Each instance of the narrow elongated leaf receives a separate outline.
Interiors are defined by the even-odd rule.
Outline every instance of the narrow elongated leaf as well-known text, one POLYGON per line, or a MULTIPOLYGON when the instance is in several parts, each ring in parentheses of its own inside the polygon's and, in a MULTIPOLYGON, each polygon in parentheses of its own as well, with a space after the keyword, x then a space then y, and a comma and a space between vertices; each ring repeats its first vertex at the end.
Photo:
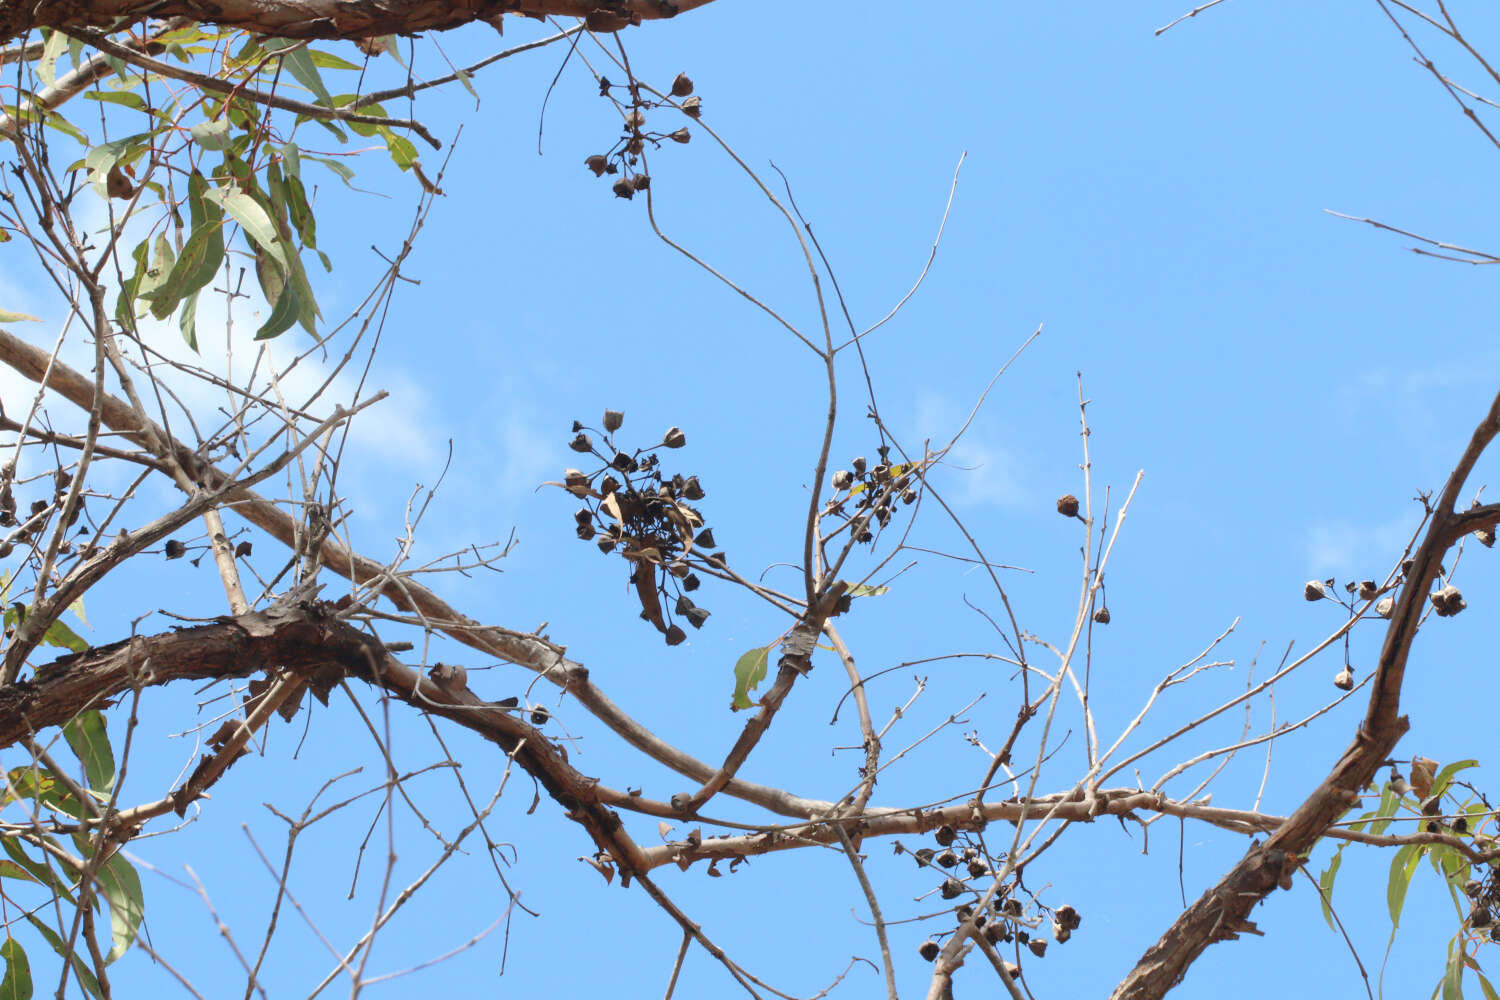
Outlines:
POLYGON ((88 643, 79 636, 61 620, 56 620, 51 623, 43 635, 43 643, 48 645, 67 649, 71 652, 80 653, 88 650, 88 643))
POLYGON ((56 77, 56 64, 58 59, 66 49, 69 36, 54 29, 49 32, 41 57, 34 68, 38 78, 45 86, 50 87, 54 85, 56 77))
POLYGON ((196 354, 199 349, 196 334, 196 309, 199 292, 195 291, 183 299, 178 314, 179 327, 185 342, 196 354))
POLYGON ((1442 768, 1433 779, 1430 795, 1442 795, 1447 791, 1452 782, 1453 776, 1459 771, 1478 766, 1478 761, 1470 759, 1452 762, 1442 768))
MULTIPOLYGON (((197 171, 189 177, 189 201, 192 230, 167 279, 143 297, 150 302, 153 316, 165 320, 179 303, 211 282, 224 259, 223 216, 219 203, 212 195, 205 179, 197 171)), ((196 335, 184 336, 196 351, 196 335)))
POLYGON ((68 887, 47 864, 37 861, 28 856, 15 838, 0 839, 0 846, 10 857, 16 866, 29 873, 35 881, 45 886, 70 905, 76 905, 72 894, 68 887))
POLYGON ((100 793, 108 793, 112 787, 115 775, 115 764, 107 732, 105 717, 95 709, 80 714, 63 727, 64 736, 73 752, 84 766, 89 788, 100 793))
POLYGON ((127 951, 136 938, 144 916, 144 903, 142 889, 138 874, 123 856, 117 852, 97 871, 96 882, 109 905, 112 939, 112 946, 105 958, 106 964, 114 961, 127 951))
POLYGON ((236 189, 219 187, 211 190, 210 197, 217 203, 240 225, 254 245, 265 251, 282 267, 286 267, 285 257, 273 222, 266 210, 252 197, 236 189))
POLYGON ((1392 861, 1387 889, 1388 909, 1392 922, 1393 930, 1398 927, 1405 896, 1413 873, 1422 856, 1422 845, 1410 844, 1398 849, 1392 861))
POLYGON ((851 586, 847 592, 850 597, 860 597, 879 596, 888 593, 890 588, 884 585, 876 586, 861 584, 851 586))
POLYGON ((1486 1000, 1500 1000, 1500 996, 1482 972, 1475 971, 1483 994, 1486 1000))
POLYGON ((1321 874, 1319 878, 1320 896, 1322 911, 1325 921, 1332 930, 1336 929, 1331 908, 1331 900, 1334 882, 1342 860, 1342 848, 1335 851, 1328 866, 1321 874))
POLYGON ((0 308, 0 322, 21 322, 25 321, 42 322, 39 318, 28 314, 16 312, 0 308))
POLYGON ((306 47, 301 47, 282 56, 283 64, 295 79, 313 93, 316 99, 314 103, 326 106, 332 106, 332 98, 321 78, 317 64, 306 47))
POLYGON ((309 48, 305 50, 310 60, 319 68, 352 71, 359 71, 361 67, 332 53, 316 49, 309 48))
POLYGON ((97 1000, 104 1000, 96 977, 76 952, 68 948, 62 938, 50 927, 30 912, 23 914, 33 927, 39 932, 58 955, 71 962, 71 966, 78 979, 88 993, 97 1000))
POLYGON ((23 948, 14 938, 7 937, 3 944, 0 944, 0 959, 4 960, 5 970, 4 977, 0 981, 0 1000, 29 1000, 33 995, 33 987, 28 958, 23 948))
POLYGON ((1400 798, 1391 787, 1388 782, 1384 787, 1381 800, 1375 814, 1375 821, 1370 824, 1370 832, 1374 834, 1381 834, 1390 823, 1396 812, 1400 802, 1400 798))
POLYGON ((1465 949, 1461 943, 1456 945, 1450 943, 1448 960, 1442 982, 1442 1000, 1462 1000, 1462 987, 1463 965, 1462 959, 1465 953, 1465 949))
MULTIPOLYGON (((284 332, 297 322, 300 311, 299 296, 295 284, 283 281, 276 293, 271 314, 255 334, 255 340, 259 341, 274 338, 284 332)), ((270 289, 266 288, 268 299, 272 298, 270 289)), ((267 280, 262 280, 263 287, 267 284, 267 280)))

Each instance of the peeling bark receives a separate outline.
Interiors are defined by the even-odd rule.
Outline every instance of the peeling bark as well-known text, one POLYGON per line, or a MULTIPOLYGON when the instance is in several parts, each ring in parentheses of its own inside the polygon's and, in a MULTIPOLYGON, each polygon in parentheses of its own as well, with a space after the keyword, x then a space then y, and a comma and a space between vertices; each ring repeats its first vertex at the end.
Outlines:
POLYGON ((538 17, 583 17, 593 31, 616 31, 644 20, 668 18, 706 4, 709 0, 459 0, 42 0, 34 3, 6 4, 0 14, 0 41, 40 27, 63 29, 108 29, 118 25, 176 16, 288 39, 357 39, 383 35, 448 30, 478 21, 499 25, 504 14, 538 17))
POLYGON ((1247 914, 1279 884, 1290 889, 1289 874, 1336 819, 1360 800, 1359 795, 1409 727, 1408 720, 1399 714, 1401 688, 1409 654, 1445 553, 1465 532, 1494 525, 1500 506, 1492 504, 1455 515, 1457 498, 1480 455, 1500 431, 1500 398, 1498 394, 1455 466, 1433 510, 1427 533, 1412 559, 1391 618, 1376 669, 1367 712, 1352 741, 1324 780, 1264 843, 1254 845, 1234 868, 1178 917, 1111 994, 1111 1000, 1157 1000, 1175 986, 1208 945, 1256 930, 1247 914))
POLYGON ((84 710, 105 708, 126 691, 183 679, 225 679, 284 668, 309 676, 337 669, 345 675, 366 680, 412 706, 446 718, 491 740, 537 781, 616 863, 624 879, 644 869, 638 847, 625 835, 617 813, 598 802, 595 780, 569 766, 565 752, 515 712, 481 699, 461 683, 434 681, 396 660, 374 639, 333 615, 329 603, 312 602, 220 619, 212 624, 137 637, 61 658, 38 668, 32 676, 0 690, 0 749, 47 728, 62 725, 84 710))

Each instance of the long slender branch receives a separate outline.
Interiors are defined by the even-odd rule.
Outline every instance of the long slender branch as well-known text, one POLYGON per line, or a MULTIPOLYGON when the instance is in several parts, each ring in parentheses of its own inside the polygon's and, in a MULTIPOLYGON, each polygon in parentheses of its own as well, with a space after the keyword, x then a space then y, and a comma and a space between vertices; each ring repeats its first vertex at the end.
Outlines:
POLYGON ((314 119, 410 129, 436 150, 443 146, 421 123, 413 120, 381 117, 307 103, 234 83, 212 75, 200 73, 156 59, 113 41, 103 33, 82 28, 66 28, 69 35, 137 67, 191 84, 203 90, 244 99, 265 106, 289 111, 314 119))

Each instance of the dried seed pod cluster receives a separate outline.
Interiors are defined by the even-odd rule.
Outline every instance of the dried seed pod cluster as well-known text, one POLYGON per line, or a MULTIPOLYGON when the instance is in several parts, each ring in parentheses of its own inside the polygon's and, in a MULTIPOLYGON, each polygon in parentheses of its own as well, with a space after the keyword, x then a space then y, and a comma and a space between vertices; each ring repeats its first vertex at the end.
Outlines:
MULTIPOLYGON (((994 945, 1015 942, 1037 957, 1044 957, 1049 941, 1035 936, 1036 930, 1050 923, 1052 939, 1060 943, 1068 940, 1082 922, 1076 907, 1064 904, 1052 910, 1033 898, 1031 914, 1015 883, 1004 886, 985 908, 975 908, 993 876, 992 858, 985 852, 982 840, 968 832, 946 824, 934 831, 935 847, 925 847, 909 852, 919 867, 938 875, 937 894, 946 901, 968 896, 968 901, 958 904, 953 911, 959 921, 970 921, 994 945)), ((937 957, 941 935, 925 940, 919 947, 919 954, 931 961, 937 957)), ((1020 967, 1010 968, 1012 976, 1021 974, 1020 967)), ((898 854, 907 850, 897 844, 898 854)))
POLYGON ((687 635, 677 622, 678 618, 700 629, 711 613, 686 596, 701 585, 693 568, 722 567, 727 563, 723 552, 708 552, 716 546, 713 530, 705 525, 702 514, 691 505, 706 495, 696 475, 663 474, 657 449, 677 449, 686 445, 685 433, 676 427, 668 428, 659 444, 627 453, 616 446, 614 435, 624 423, 624 413, 606 409, 600 431, 574 421, 569 448, 602 461, 602 465, 592 471, 568 468, 561 486, 585 503, 574 515, 577 538, 594 542, 602 553, 618 553, 630 565, 630 581, 642 606, 641 617, 662 632, 668 645, 680 644, 687 635))
MULTIPOLYGON (((0 560, 20 550, 30 549, 30 557, 39 557, 55 519, 64 509, 66 496, 73 482, 73 473, 64 467, 28 480, 18 480, 13 462, 0 469, 0 560), (25 506, 24 512, 20 512, 13 488, 28 482, 44 482, 50 489, 50 497, 38 497, 25 506)), ((94 550, 86 545, 75 547, 72 541, 65 539, 58 542, 57 555, 66 557, 85 552, 91 556, 94 550)), ((85 497, 81 495, 62 530, 72 529, 84 513, 85 497)), ((87 534, 91 529, 86 525, 78 527, 77 535, 87 534)), ((12 594, 13 600, 21 591, 12 594)))
POLYGON ((849 468, 835 471, 830 479, 835 495, 825 503, 824 516, 840 518, 847 524, 856 543, 872 544, 878 532, 889 524, 901 504, 912 505, 917 502, 921 489, 920 466, 916 463, 891 464, 888 445, 880 445, 877 450, 879 462, 871 467, 864 455, 853 459, 849 468))
POLYGON ((693 95, 694 83, 685 73, 679 73, 669 86, 669 98, 653 99, 645 88, 635 83, 616 85, 604 77, 599 77, 599 95, 612 100, 623 116, 622 133, 606 152, 593 154, 585 158, 585 166, 598 177, 618 175, 611 187, 617 198, 632 199, 635 193, 650 189, 650 175, 644 171, 643 154, 648 143, 655 150, 665 141, 687 145, 691 140, 691 130, 684 126, 666 131, 652 131, 647 128, 648 112, 671 108, 676 98, 679 110, 696 120, 701 113, 701 99, 693 95))
POLYGON ((1496 920, 1500 911, 1500 870, 1493 866, 1482 868, 1475 866, 1473 872, 1480 877, 1468 879, 1463 886, 1463 893, 1470 901, 1471 908, 1465 919, 1465 924, 1476 932, 1487 932, 1490 941, 1500 941, 1500 923, 1496 920))

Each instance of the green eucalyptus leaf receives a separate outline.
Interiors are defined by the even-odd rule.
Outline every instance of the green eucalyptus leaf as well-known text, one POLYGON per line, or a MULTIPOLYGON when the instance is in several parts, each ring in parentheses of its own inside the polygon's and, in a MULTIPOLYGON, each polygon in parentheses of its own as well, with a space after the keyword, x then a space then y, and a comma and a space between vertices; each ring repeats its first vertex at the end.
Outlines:
POLYGON ((28 958, 23 948, 14 938, 8 936, 0 948, 0 959, 4 960, 5 972, 0 982, 0 1000, 31 1000, 33 993, 33 986, 28 958))
POLYGON ((66 49, 69 36, 53 28, 48 34, 41 56, 35 67, 36 76, 47 87, 52 87, 56 81, 56 64, 58 59, 66 49))
POLYGON ((1343 851, 1342 846, 1334 852, 1327 868, 1319 876, 1320 899, 1323 915, 1331 930, 1336 929, 1333 918, 1331 903, 1332 893, 1336 876, 1341 864, 1343 851))
POLYGON ((306 50, 311 61, 319 68, 352 71, 360 71, 362 67, 329 52, 310 48, 306 50))
POLYGON ((1387 889, 1388 910, 1391 918, 1393 930, 1398 927, 1406 893, 1413 873, 1423 854, 1423 845, 1409 844, 1399 849, 1392 860, 1387 889))
POLYGON ((82 95, 87 99, 123 106, 137 111, 146 112, 151 110, 143 98, 133 92, 123 91, 88 90, 82 95))
POLYGON ((229 148, 231 126, 229 121, 225 118, 219 118, 198 123, 191 127, 190 132, 195 142, 206 149, 214 151, 223 151, 229 148))
POLYGON ((63 727, 63 734, 74 754, 83 765, 89 788, 96 792, 107 793, 111 790, 115 776, 115 762, 108 737, 105 717, 98 710, 88 710, 77 715, 63 727))
POLYGON ((88 643, 74 632, 69 626, 59 620, 55 620, 48 627, 43 635, 42 642, 47 645, 67 649, 71 652, 78 653, 85 652, 88 648, 88 643))
POLYGON ((310 91, 316 98, 315 103, 326 106, 332 106, 332 98, 321 78, 317 64, 306 47, 300 47, 282 56, 282 63, 295 79, 310 91))
POLYGON ((734 668, 734 672, 736 680, 732 704, 732 708, 736 710, 753 708, 753 704, 749 699, 749 693, 767 676, 770 647, 756 647, 744 653, 738 660, 734 668))
POLYGON ((850 587, 847 592, 848 596, 853 597, 859 597, 880 596, 888 593, 890 588, 884 585, 874 586, 863 584, 859 584, 850 587))
POLYGON ((28 921, 43 937, 58 955, 69 962, 78 980, 89 994, 97 1000, 103 1000, 103 995, 95 976, 75 950, 68 948, 62 938, 44 922, 30 912, 23 913, 28 921))
POLYGON ((1450 763, 1441 768, 1434 777, 1430 795, 1443 795, 1451 785, 1453 776, 1460 771, 1478 766, 1478 761, 1471 759, 1467 759, 1450 763))
POLYGON ((275 225, 269 215, 257 200, 237 189, 220 187, 210 190, 210 197, 226 211, 241 227, 253 244, 268 254, 282 267, 286 267, 285 257, 275 225))

